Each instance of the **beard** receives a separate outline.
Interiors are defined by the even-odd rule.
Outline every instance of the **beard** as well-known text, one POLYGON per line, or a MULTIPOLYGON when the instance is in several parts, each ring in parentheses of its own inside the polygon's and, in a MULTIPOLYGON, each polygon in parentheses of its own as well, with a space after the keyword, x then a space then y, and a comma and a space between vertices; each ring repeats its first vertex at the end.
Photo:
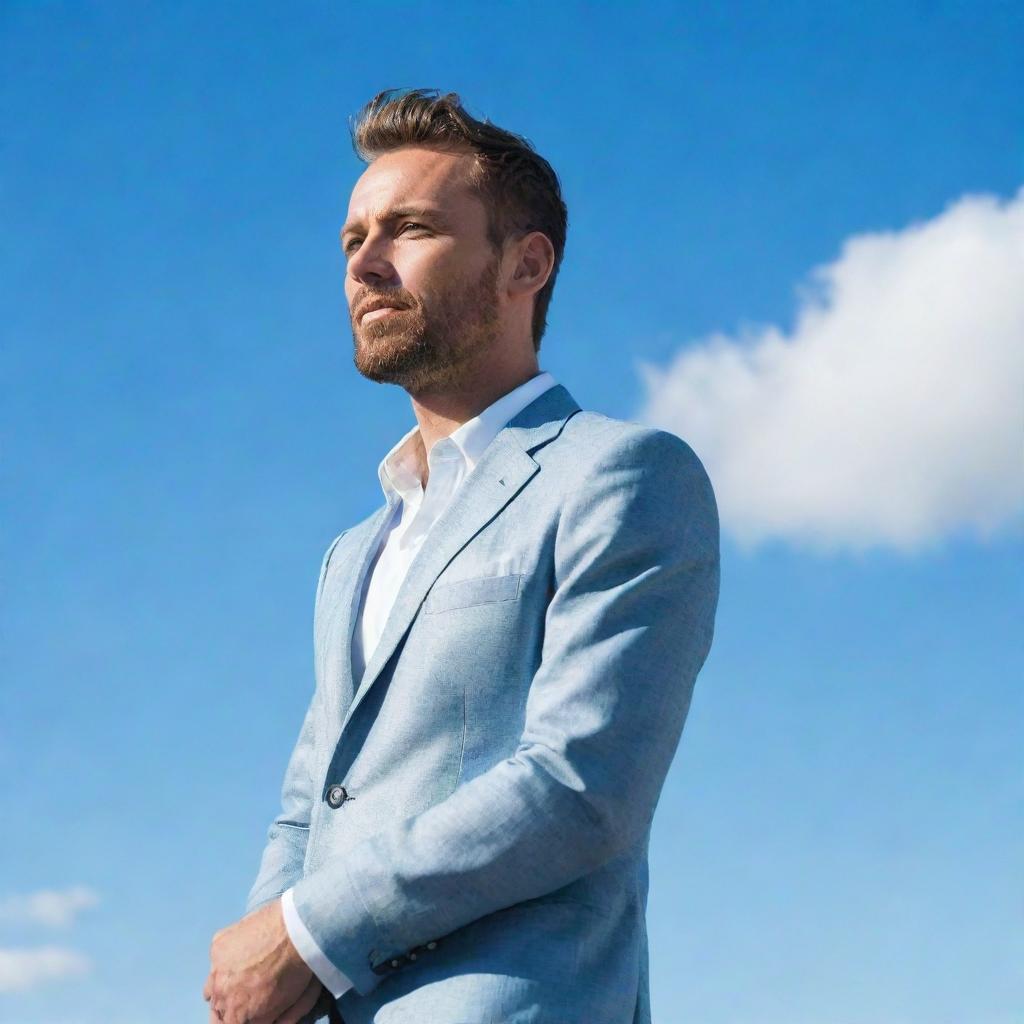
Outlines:
MULTIPOLYGON (((412 395, 452 389, 465 379, 470 368, 491 346, 497 338, 499 325, 497 286, 500 259, 497 255, 485 267, 476 281, 468 283, 462 278, 435 295, 419 299, 400 288, 374 296, 403 308, 363 325, 352 319, 355 367, 364 377, 377 382, 397 384, 412 395)), ((362 299, 352 306, 362 306, 362 299)))

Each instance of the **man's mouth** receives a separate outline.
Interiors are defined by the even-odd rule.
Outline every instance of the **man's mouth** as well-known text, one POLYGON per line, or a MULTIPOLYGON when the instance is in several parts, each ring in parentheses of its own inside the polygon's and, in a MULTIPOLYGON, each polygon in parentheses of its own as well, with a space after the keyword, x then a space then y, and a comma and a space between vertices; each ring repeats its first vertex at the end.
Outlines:
POLYGON ((379 319, 399 311, 396 307, 383 307, 369 311, 363 315, 361 322, 365 324, 373 320, 379 319))

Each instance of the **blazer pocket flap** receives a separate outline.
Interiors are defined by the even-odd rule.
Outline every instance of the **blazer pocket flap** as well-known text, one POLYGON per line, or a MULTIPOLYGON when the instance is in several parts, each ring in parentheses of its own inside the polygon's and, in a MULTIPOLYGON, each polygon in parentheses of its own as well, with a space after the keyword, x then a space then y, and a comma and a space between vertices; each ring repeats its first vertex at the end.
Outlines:
POLYGON ((518 596, 522 573, 471 578, 434 586, 423 604, 423 611, 428 614, 495 602, 515 600, 518 596))

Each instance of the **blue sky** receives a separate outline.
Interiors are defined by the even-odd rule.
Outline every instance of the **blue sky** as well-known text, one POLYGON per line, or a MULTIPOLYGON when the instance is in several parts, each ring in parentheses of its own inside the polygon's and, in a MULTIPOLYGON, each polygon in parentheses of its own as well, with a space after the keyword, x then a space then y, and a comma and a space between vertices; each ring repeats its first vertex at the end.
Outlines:
POLYGON ((363 380, 353 367, 337 234, 359 166, 348 141, 347 118, 381 87, 421 86, 457 90, 473 112, 528 136, 561 174, 570 214, 569 240, 539 360, 586 407, 679 430, 705 460, 723 502, 723 582, 716 637, 654 822, 649 920, 654 1019, 667 1024, 1003 1024, 1024 1019, 1022 841, 1020 379, 1024 146, 1024 18, 1012 4, 492 5, 10 2, 0 10, 0 97, 5 498, 0 804, 6 823, 0 902, 0 1024, 167 1024, 206 1019, 201 994, 211 933, 241 916, 311 684, 311 602, 321 555, 331 538, 379 505, 378 459, 413 422, 406 393, 363 380))

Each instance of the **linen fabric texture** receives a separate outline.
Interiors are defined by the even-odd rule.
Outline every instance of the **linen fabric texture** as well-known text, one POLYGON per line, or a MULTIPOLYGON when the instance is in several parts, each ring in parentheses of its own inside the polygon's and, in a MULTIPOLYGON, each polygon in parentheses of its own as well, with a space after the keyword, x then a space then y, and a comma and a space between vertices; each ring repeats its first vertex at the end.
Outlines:
POLYGON ((711 647, 719 587, 719 523, 713 490, 699 459, 684 441, 670 433, 583 409, 559 383, 527 404, 493 437, 469 476, 437 518, 409 567, 362 676, 353 671, 352 640, 365 578, 395 511, 397 496, 332 542, 322 562, 314 609, 315 686, 284 776, 280 811, 271 822, 247 913, 290 890, 294 908, 320 952, 353 984, 331 1007, 332 1018, 350 1024, 650 1024, 647 938, 648 846, 652 818, 682 732, 697 675, 711 647), (347 797, 333 807, 338 785, 347 797))
MULTIPOLYGON (((437 519, 473 469, 489 443, 509 419, 540 394, 557 383, 551 374, 543 370, 499 398, 446 436, 435 441, 426 457, 429 478, 426 490, 423 486, 422 444, 418 424, 411 427, 378 464, 378 476, 384 499, 396 508, 383 532, 379 553, 372 558, 363 579, 362 594, 358 600, 351 650, 353 678, 362 678, 367 658, 377 645, 408 569, 437 519)), ((282 915, 290 938, 298 953, 336 1000, 354 983, 328 958, 304 924, 294 904, 294 894, 290 887, 281 896, 282 915)))

